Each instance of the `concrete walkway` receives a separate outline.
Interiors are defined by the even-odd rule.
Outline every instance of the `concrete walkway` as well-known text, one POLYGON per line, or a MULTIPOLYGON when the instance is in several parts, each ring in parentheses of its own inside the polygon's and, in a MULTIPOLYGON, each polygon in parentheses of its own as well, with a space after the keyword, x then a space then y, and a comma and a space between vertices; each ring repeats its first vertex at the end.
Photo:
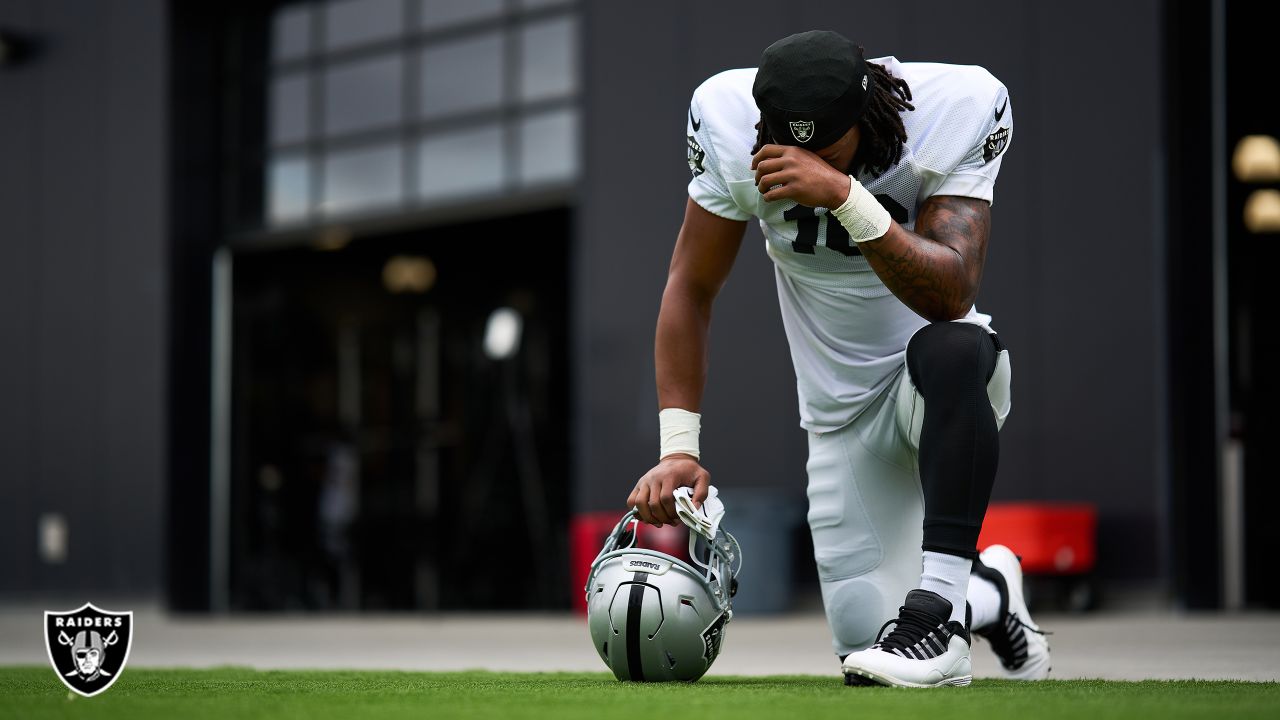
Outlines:
MULTIPOLYGON (((242 665, 265 669, 302 668, 395 669, 399 670, 600 671, 605 669, 589 643, 585 619, 570 615, 298 616, 236 616, 211 618, 169 615, 154 608, 135 610, 135 637, 129 663, 133 667, 242 665)), ((1041 625, 1052 632, 1054 678, 1161 679, 1233 679, 1280 681, 1280 615, 1231 615, 1115 614, 1040 618, 1041 625)), ((820 614, 736 618, 729 626, 723 652, 710 673, 751 675, 808 674, 839 676, 838 665, 831 654, 825 620, 820 614)), ((42 636, 43 608, 0 607, 0 665, 48 663, 42 636)), ((974 650, 975 675, 996 676, 997 665, 988 647, 980 640, 974 650)), ((131 609, 106 604, 110 610, 131 609)))

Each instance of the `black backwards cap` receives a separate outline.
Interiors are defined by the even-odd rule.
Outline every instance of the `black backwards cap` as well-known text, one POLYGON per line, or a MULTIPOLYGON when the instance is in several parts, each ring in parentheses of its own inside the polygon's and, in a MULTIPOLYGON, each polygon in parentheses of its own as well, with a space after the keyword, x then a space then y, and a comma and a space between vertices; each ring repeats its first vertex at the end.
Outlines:
POLYGON ((753 95, 774 143, 816 150, 826 147, 838 140, 856 123, 866 107, 873 88, 873 82, 860 49, 852 41, 833 31, 809 31, 788 36, 770 45, 763 53, 753 86, 753 95))

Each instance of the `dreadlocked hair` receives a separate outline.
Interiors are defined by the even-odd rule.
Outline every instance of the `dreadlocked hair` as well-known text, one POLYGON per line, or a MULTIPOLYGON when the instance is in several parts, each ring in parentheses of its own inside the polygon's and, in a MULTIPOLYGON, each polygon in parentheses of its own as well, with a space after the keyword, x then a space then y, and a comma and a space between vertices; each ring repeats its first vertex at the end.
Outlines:
MULTIPOLYGON (((873 89, 865 109, 858 122, 861 134, 859 145, 850 170, 854 175, 861 174, 865 169, 873 178, 879 176, 900 161, 907 136, 901 113, 914 110, 911 91, 906 81, 893 75, 882 65, 867 62, 866 66, 872 77, 873 89)), ((765 145, 772 142, 762 115, 756 125, 757 139, 752 151, 753 156, 765 145)))

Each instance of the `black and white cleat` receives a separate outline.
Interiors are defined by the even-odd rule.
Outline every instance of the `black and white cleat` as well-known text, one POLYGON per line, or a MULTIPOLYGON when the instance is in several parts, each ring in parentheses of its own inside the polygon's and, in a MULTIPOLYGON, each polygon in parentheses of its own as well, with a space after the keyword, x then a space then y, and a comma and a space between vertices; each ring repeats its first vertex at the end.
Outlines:
POLYGON ((1001 605, 998 620, 982 628, 973 629, 973 633, 988 641, 1000 660, 1002 675, 1008 679, 1025 680, 1038 680, 1047 678, 1051 670, 1050 647, 1045 633, 1032 620, 1024 600, 1020 559, 1008 548, 1002 545, 992 545, 982 552, 978 562, 974 564, 974 573, 994 584, 1000 593, 1001 605))

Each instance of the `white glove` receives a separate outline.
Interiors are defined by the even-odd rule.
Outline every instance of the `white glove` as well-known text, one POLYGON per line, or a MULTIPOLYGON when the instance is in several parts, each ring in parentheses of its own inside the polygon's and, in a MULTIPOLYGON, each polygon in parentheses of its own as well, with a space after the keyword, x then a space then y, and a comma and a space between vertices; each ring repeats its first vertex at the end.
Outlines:
POLYGON ((715 486, 709 486, 707 497, 700 508, 695 508, 693 501, 693 487, 679 487, 674 492, 677 515, 682 522, 691 529, 709 540, 715 539, 719 525, 725 513, 723 502, 717 498, 718 492, 715 486))

